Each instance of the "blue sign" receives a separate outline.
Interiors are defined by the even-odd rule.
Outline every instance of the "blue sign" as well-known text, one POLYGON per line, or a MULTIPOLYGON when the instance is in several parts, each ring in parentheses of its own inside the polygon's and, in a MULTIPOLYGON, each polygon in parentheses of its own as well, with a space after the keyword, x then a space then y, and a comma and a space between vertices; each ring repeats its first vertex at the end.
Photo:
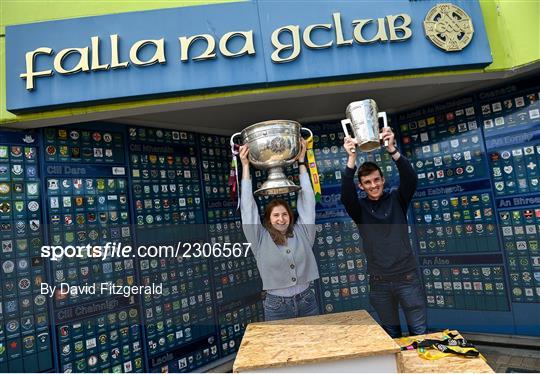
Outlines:
POLYGON ((448 6, 432 1, 375 1, 371 2, 329 1, 297 1, 281 2, 260 0, 254 1, 129 13, 10 26, 6 30, 7 110, 14 112, 48 109, 59 106, 69 106, 157 96, 172 96, 181 93, 290 83, 417 71, 458 69, 485 66, 492 61, 480 7, 478 1, 454 1, 448 6))

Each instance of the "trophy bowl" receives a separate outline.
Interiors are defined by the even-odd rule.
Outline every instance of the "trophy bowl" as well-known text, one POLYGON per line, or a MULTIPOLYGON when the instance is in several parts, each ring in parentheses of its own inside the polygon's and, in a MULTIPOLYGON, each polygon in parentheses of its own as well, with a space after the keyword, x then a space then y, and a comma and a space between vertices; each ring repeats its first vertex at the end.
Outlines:
POLYGON ((376 102, 372 99, 365 99, 365 100, 353 102, 348 105, 346 109, 346 117, 348 118, 341 121, 343 130, 346 136, 350 136, 347 128, 347 124, 351 126, 354 137, 360 150, 364 152, 371 152, 381 147, 380 138, 379 118, 383 118, 384 127, 388 127, 388 124, 386 112, 379 112, 376 102))
POLYGON ((254 124, 246 128, 243 131, 233 134, 230 141, 232 147, 235 143, 235 137, 241 137, 241 143, 249 145, 249 154, 248 158, 253 166, 259 169, 268 171, 268 176, 266 181, 262 184, 261 188, 253 192, 257 196, 268 196, 285 194, 298 191, 302 188, 296 185, 288 179, 284 172, 284 168, 294 163, 301 149, 300 141, 301 135, 301 131, 307 131, 312 137, 312 132, 306 128, 302 128, 298 122, 290 120, 271 120, 254 124))

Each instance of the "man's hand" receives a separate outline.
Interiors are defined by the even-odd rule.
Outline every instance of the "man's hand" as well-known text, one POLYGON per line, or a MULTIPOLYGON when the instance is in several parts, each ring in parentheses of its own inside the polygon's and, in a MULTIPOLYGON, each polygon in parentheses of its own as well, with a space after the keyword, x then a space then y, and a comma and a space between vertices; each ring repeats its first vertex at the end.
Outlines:
POLYGON ((356 160, 357 155, 356 150, 357 141, 349 136, 344 137, 344 144, 343 146, 348 155, 347 166, 348 167, 352 169, 354 169, 355 168, 356 160))
POLYGON ((352 158, 356 159, 356 149, 357 141, 349 136, 344 137, 344 148, 347 153, 349 157, 354 157, 352 158))
POLYGON ((392 152, 396 149, 395 146, 395 136, 391 128, 389 127, 384 127, 381 132, 381 138, 384 144, 388 144, 387 149, 388 152, 392 152), (387 141, 388 143, 385 142, 387 141))

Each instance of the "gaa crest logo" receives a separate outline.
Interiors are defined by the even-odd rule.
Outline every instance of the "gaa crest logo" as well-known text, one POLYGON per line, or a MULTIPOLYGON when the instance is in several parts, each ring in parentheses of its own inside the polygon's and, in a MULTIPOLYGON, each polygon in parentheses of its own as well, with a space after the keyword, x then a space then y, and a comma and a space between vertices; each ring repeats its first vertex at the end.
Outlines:
POLYGON ((468 14, 464 10, 457 6, 449 3, 438 4, 429 10, 423 23, 426 36, 433 44, 447 52, 461 51, 469 44, 472 39, 474 32, 472 21, 468 14))

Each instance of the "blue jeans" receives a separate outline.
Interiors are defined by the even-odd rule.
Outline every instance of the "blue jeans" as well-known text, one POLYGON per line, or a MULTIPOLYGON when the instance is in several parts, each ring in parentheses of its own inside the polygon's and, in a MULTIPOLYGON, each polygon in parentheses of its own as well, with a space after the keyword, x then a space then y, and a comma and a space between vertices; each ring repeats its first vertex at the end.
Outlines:
POLYGON ((402 337, 401 324, 400 324, 398 307, 401 306, 406 318, 410 336, 424 334, 427 332, 427 311, 426 300, 424 290, 418 274, 416 271, 408 273, 393 277, 370 276, 370 302, 380 318, 383 329, 393 338, 402 337))
POLYGON ((319 308, 313 287, 310 287, 302 292, 291 297, 283 297, 267 294, 265 300, 263 301, 265 320, 266 321, 278 320, 292 318, 319 315, 319 308))

